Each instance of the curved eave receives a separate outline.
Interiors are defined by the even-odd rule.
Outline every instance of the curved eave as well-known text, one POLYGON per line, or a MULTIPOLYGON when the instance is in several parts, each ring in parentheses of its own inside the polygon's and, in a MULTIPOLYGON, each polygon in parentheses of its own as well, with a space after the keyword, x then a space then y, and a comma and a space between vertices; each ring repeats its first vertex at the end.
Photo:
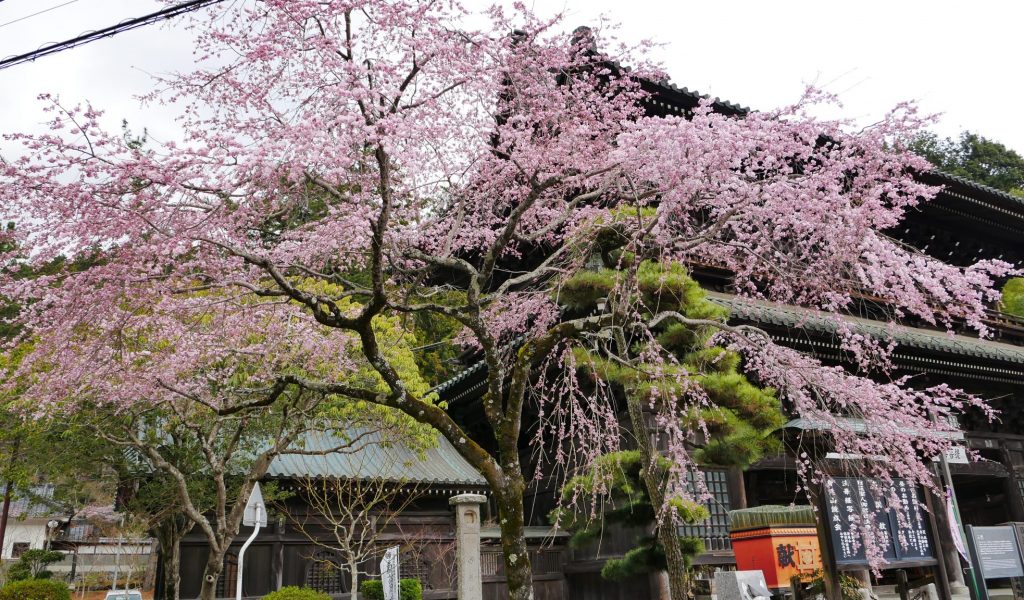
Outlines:
MULTIPOLYGON (((1011 365, 1024 365, 1024 347, 961 335, 882 322, 856 317, 844 316, 843 320, 851 325, 856 332, 884 341, 895 341, 898 346, 921 349, 943 354, 979 358, 1011 365)), ((796 329, 829 335, 838 334, 838 325, 833 316, 819 311, 708 291, 709 300, 730 310, 733 318, 790 329, 796 329)))
MULTIPOLYGON (((367 436, 367 443, 358 448, 318 455, 298 454, 284 454, 274 458, 266 477, 273 479, 322 479, 377 480, 401 484, 418 484, 475 487, 486 486, 486 481, 455 449, 444 437, 438 436, 437 445, 419 452, 397 443, 383 443, 375 433, 367 436)), ((309 434, 304 441, 303 451, 311 451, 339 446, 339 439, 328 434, 309 434)))
POLYGON ((958 192, 983 205, 987 202, 989 209, 1024 220, 1024 199, 994 188, 978 183, 967 178, 951 174, 938 170, 932 170, 918 175, 919 179, 925 183, 943 186, 947 191, 958 192))

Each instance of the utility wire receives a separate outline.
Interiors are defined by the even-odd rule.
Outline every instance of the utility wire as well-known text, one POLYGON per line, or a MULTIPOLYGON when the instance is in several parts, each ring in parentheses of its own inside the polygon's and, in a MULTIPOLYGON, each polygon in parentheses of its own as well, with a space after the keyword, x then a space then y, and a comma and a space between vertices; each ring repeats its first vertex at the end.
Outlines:
POLYGON ((72 4, 79 0, 70 0, 61 4, 33 13, 14 20, 0 24, 0 28, 23 21, 32 17, 52 11, 58 8, 72 4))
POLYGON ((0 70, 19 64, 36 60, 38 58, 56 53, 141 27, 164 20, 170 19, 223 1, 224 0, 190 0, 147 15, 122 21, 121 23, 98 30, 82 34, 74 38, 60 42, 49 44, 27 53, 13 56, 0 60, 0 70))

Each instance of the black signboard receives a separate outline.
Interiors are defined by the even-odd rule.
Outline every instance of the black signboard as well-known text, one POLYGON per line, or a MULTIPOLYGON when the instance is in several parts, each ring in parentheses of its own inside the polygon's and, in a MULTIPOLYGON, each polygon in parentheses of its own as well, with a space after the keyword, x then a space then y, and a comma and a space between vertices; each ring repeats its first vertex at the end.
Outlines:
POLYGON ((862 533, 858 524, 874 528, 882 534, 877 539, 886 540, 882 555, 887 562, 920 562, 934 559, 934 554, 927 517, 922 509, 923 501, 919 490, 908 481, 899 478, 893 481, 905 518, 901 525, 897 509, 890 508, 885 501, 879 501, 871 491, 871 481, 863 478, 832 478, 826 480, 824 487, 828 524, 835 560, 838 565, 866 565, 867 561, 862 533))
POLYGON ((1013 526, 997 526, 993 527, 972 527, 971 532, 974 551, 984 579, 1006 578, 1013 577, 1024 577, 1024 565, 1021 558, 1016 536, 1013 526))

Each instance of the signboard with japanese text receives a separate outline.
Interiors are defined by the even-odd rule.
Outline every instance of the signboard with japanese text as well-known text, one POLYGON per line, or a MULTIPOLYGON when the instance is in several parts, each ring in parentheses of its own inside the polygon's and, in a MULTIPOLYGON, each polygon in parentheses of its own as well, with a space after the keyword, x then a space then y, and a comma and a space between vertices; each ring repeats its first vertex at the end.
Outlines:
POLYGON ((908 481, 899 478, 893 481, 897 497, 904 508, 904 518, 901 522, 897 511, 875 498, 870 488, 871 482, 863 478, 830 478, 824 484, 826 516, 836 562, 840 565, 867 565, 864 543, 857 523, 864 523, 877 529, 887 541, 882 553, 887 562, 914 562, 932 560, 934 556, 928 518, 922 507, 923 501, 918 489, 908 481))
POLYGON ((1016 535, 1013 526, 995 526, 993 527, 972 527, 971 532, 973 545, 983 578, 987 579, 1024 577, 1024 565, 1022 561, 1016 535))
POLYGON ((381 577, 384 595, 384 600, 399 600, 400 596, 399 550, 398 546, 388 548, 380 564, 381 577))
POLYGON ((969 464, 970 462, 969 456, 965 447, 959 445, 955 445, 947 449, 944 454, 947 462, 951 464, 969 464))

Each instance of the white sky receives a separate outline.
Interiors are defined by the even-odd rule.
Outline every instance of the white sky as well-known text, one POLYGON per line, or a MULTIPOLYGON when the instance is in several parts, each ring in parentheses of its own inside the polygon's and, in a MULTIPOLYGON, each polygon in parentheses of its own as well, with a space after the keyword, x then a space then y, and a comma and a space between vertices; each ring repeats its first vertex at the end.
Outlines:
MULTIPOLYGON (((809 82, 841 95, 845 115, 868 122, 903 100, 917 100, 925 112, 944 113, 937 132, 954 136, 962 129, 973 130, 1024 152, 1024 121, 1020 104, 1024 83, 1020 32, 1024 19, 1024 2, 1013 0, 978 0, 972 3, 942 0, 865 0, 843 3, 820 0, 738 0, 712 2, 649 0, 528 0, 541 13, 566 10, 571 25, 595 23, 600 14, 623 25, 619 36, 627 40, 651 39, 664 44, 656 53, 675 83, 761 110, 793 101, 809 82)), ((86 100, 105 110, 113 125, 126 118, 135 130, 147 127, 155 140, 175 136, 167 114, 158 110, 142 111, 132 97, 147 90, 149 73, 188 68, 192 58, 188 35, 168 25, 148 27, 0 71, 0 133, 34 129, 42 119, 36 94, 53 91, 68 103, 86 100)), ((8 26, 3 24, 69 0, 0 0, 0 58, 157 10, 162 5, 155 0, 77 0, 46 13, 8 26)), ((490 0, 464 0, 469 6, 482 8, 490 0)), ((1 142, 0 149, 9 156, 16 150, 1 142)))

